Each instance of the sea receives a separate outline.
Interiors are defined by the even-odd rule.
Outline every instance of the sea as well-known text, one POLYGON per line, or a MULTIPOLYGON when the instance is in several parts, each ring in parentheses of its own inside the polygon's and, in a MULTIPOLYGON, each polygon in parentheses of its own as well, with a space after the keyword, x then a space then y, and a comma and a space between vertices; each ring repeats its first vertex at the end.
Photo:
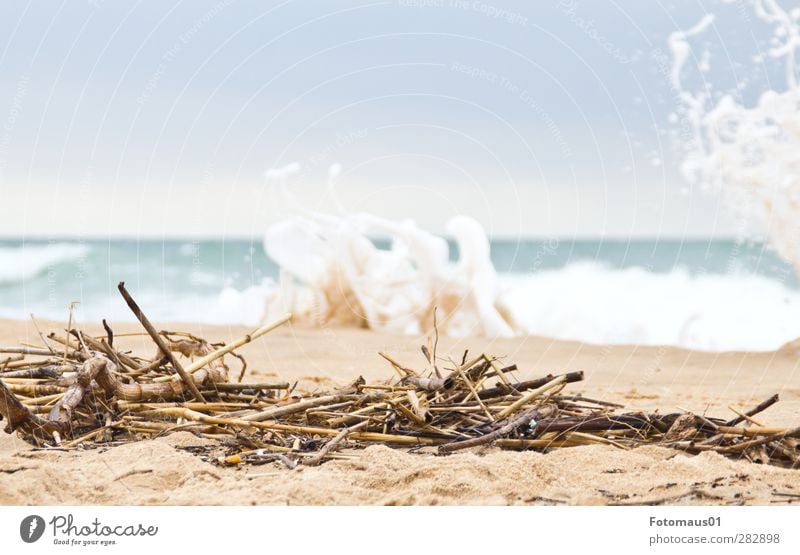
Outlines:
MULTIPOLYGON (((761 351, 775 349, 800 336, 800 286, 792 268, 763 243, 731 240, 594 240, 576 239, 512 240, 491 240, 491 258, 500 277, 502 297, 529 334, 603 344, 672 345, 711 351, 738 350, 761 351)), ((122 280, 151 318, 158 321, 256 325, 262 320, 266 296, 278 276, 278 267, 267 257, 260 238, 229 240, 168 240, 110 239, 0 240, 0 318, 66 320, 70 303, 75 303, 74 314, 77 322, 130 321, 134 319, 116 289, 122 280)), ((450 258, 458 259, 457 245, 450 243, 450 258)), ((376 239, 377 247, 389 247, 376 239)))

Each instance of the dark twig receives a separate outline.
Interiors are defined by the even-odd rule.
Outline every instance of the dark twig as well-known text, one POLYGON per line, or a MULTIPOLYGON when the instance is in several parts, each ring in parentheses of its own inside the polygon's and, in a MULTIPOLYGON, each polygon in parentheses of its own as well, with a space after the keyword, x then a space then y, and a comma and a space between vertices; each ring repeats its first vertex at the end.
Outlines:
POLYGON ((191 377, 184 369, 176 357, 168 347, 164 340, 125 288, 124 282, 120 282, 118 288, 129 307, 142 325, 156 344, 163 355, 168 358, 172 367, 176 370, 184 384, 188 389, 196 400, 205 403, 205 399, 202 395, 191 377))

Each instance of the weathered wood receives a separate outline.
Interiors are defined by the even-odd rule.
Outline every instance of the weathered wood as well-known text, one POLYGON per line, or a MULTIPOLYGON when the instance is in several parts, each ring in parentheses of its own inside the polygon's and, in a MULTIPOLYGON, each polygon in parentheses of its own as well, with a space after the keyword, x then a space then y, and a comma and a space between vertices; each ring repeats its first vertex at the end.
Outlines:
POLYGON ((543 406, 545 407, 527 410, 509 419, 504 425, 489 433, 476 437, 443 445, 442 444, 438 449, 441 454, 451 453, 455 451, 488 444, 509 434, 526 424, 531 425, 551 415, 555 412, 555 406, 543 406))
POLYGON ((776 394, 758 404, 757 406, 744 413, 744 415, 738 415, 737 417, 726 422, 724 426, 735 426, 743 421, 748 417, 751 417, 762 412, 779 401, 779 394, 776 394))
POLYGON ((128 292, 125 287, 124 282, 118 283, 118 289, 131 310, 156 344, 163 355, 169 359, 170 363, 179 375, 184 384, 188 389, 196 400, 205 402, 205 399, 190 376, 184 369, 176 357, 168 347, 164 339, 160 336, 141 309, 128 292))

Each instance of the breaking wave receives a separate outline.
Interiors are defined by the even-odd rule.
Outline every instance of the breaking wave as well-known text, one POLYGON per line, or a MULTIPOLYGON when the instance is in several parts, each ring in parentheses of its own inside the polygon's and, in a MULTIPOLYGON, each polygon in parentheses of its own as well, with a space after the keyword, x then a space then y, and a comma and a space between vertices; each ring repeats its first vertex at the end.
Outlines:
POLYGON ((68 261, 77 261, 88 254, 89 250, 87 246, 73 243, 50 243, 42 244, 8 247, 0 246, 0 284, 5 284, 29 280, 46 272, 51 268, 68 261))

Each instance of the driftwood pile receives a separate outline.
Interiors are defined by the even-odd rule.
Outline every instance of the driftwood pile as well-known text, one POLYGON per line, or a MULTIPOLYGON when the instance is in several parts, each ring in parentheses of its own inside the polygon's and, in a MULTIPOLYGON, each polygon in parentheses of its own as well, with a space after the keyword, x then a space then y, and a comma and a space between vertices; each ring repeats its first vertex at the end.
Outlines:
POLYGON ((381 353, 395 372, 389 380, 369 385, 360 377, 346 387, 307 395, 296 395, 289 383, 241 383, 247 363, 235 350, 290 320, 288 315, 228 345, 215 345, 189 334, 156 330, 121 283, 119 291, 156 346, 156 356, 141 357, 114 347, 114 333, 104 321, 105 337, 94 337, 74 328, 63 335, 42 336, 44 346, 0 347, 0 411, 9 434, 15 431, 33 445, 46 448, 81 449, 112 445, 183 430, 215 441, 196 451, 218 465, 257 464, 278 461, 292 468, 298 464, 316 465, 328 459, 349 456, 336 451, 345 446, 356 448, 376 443, 445 454, 489 444, 502 448, 542 450, 599 443, 627 449, 646 444, 657 444, 694 453, 708 451, 786 467, 800 467, 800 429, 765 427, 754 417, 779 400, 777 394, 730 421, 686 412, 665 414, 624 411, 621 405, 564 392, 569 384, 583 380, 583 371, 519 382, 515 377, 516 366, 501 366, 499 360, 485 354, 444 360, 436 354, 437 340, 421 347, 426 365, 418 372, 381 353), (231 380, 225 356, 239 357, 242 367, 236 382, 231 380))

